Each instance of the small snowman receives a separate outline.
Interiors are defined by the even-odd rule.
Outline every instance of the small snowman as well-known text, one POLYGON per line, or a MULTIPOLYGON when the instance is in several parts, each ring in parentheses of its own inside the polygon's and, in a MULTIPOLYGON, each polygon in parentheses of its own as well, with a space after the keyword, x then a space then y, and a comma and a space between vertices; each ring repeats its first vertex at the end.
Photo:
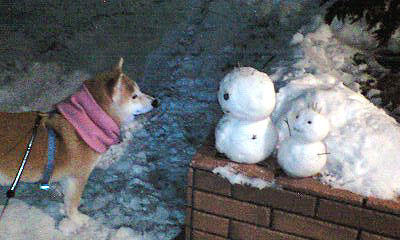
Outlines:
POLYGON ((224 154, 233 161, 241 163, 257 163, 267 158, 273 151, 277 143, 278 136, 277 131, 270 118, 270 115, 274 108, 275 104, 275 93, 274 86, 268 75, 250 67, 240 67, 235 69, 224 77, 220 84, 218 95, 218 100, 225 115, 220 120, 215 131, 216 147, 219 152, 224 154))
POLYGON ((278 151, 278 163, 289 176, 296 177, 309 177, 319 173, 326 164, 327 158, 326 146, 322 141, 328 134, 330 130, 330 126, 329 121, 314 107, 300 110, 295 116, 290 125, 288 121, 290 136, 281 142, 278 151))

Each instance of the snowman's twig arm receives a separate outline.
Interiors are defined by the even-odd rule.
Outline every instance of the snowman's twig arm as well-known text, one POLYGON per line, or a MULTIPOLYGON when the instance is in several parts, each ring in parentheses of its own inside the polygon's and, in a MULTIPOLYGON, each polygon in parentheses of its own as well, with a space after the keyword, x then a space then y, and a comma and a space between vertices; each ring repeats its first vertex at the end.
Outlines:
POLYGON ((290 126, 288 120, 288 119, 283 120, 285 121, 288 127, 289 134, 289 138, 291 135, 291 131, 290 126))
POLYGON ((329 155, 331 153, 326 152, 328 153, 319 153, 316 155, 329 155))

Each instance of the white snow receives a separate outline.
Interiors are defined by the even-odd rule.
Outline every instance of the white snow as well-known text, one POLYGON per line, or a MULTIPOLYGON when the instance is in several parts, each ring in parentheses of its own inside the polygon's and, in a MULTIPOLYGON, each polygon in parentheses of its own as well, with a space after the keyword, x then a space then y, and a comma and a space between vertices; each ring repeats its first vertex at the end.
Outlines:
POLYGON ((297 32, 294 36, 293 34, 293 37, 290 43, 291 45, 295 45, 300 43, 303 42, 304 38, 303 34, 302 34, 298 32, 298 34, 297 32))
MULTIPOLYGON (((12 199, 0 223, 0 239, 9 240, 7 239, 20 240, 64 240, 68 239, 85 240, 97 239, 102 240, 110 239, 115 240, 120 240, 124 239, 135 240, 139 239, 144 240, 151 239, 153 238, 147 238, 141 233, 135 232, 129 228, 122 227, 116 230, 108 228, 98 221, 90 220, 88 225, 71 236, 67 236, 58 229, 56 221, 50 216, 38 208, 27 204, 20 200, 12 199), (24 216, 22 220, 19 216, 24 216)), ((3 208, 3 204, 0 207, 3 208)))
POLYGON ((222 177, 227 179, 231 184, 235 184, 248 185, 255 188, 262 189, 266 187, 276 187, 276 185, 275 181, 266 181, 262 179, 258 178, 252 178, 245 176, 247 175, 242 174, 237 170, 234 167, 234 163, 230 163, 222 167, 218 167, 213 169, 213 173, 218 174, 220 174, 222 177))

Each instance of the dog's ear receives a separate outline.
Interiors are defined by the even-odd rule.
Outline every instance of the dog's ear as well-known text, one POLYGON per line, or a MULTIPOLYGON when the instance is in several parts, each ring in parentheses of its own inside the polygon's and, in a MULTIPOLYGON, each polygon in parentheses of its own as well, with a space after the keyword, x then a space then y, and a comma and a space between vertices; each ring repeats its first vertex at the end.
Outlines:
POLYGON ((124 60, 121 56, 119 62, 115 65, 113 69, 118 72, 122 72, 123 62, 124 64, 124 60))
POLYGON ((107 91, 113 102, 117 102, 121 99, 122 95, 123 87, 123 73, 119 73, 118 77, 116 78, 109 79, 106 85, 107 87, 107 91))

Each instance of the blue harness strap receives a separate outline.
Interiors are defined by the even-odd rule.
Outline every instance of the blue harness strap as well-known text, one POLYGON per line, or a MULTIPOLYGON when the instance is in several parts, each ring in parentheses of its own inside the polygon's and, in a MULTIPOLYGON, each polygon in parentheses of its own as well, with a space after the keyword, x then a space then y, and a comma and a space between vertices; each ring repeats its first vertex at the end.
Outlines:
POLYGON ((46 168, 42 178, 40 182, 40 189, 43 190, 48 190, 49 188, 49 182, 54 168, 55 162, 56 142, 56 136, 54 131, 55 130, 50 127, 47 128, 48 132, 48 160, 46 168))

